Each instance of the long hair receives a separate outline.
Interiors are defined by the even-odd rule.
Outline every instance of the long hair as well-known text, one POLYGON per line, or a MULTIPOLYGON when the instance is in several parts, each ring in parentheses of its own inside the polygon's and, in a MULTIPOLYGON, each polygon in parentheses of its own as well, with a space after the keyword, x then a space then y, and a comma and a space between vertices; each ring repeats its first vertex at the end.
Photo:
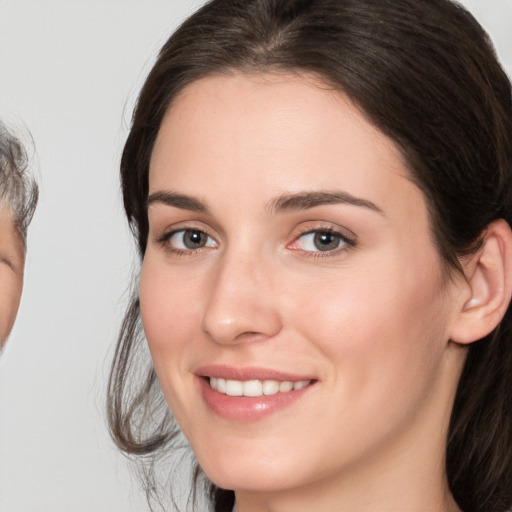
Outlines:
MULTIPOLYGON (((486 32, 464 8, 449 0, 212 0, 187 19, 165 44, 140 93, 121 161, 121 183, 126 214, 142 259, 145 252, 148 233, 147 207, 149 160, 164 114, 187 85, 207 75, 234 72, 306 72, 321 78, 325 83, 348 96, 374 125, 395 142, 428 204, 431 234, 448 272, 460 271, 459 256, 470 254, 478 247, 485 228, 495 219, 503 218, 512 226, 512 111, 511 84, 499 64, 486 32)), ((449 428, 447 472, 450 487, 459 506, 466 512, 503 512, 512 506, 512 312, 510 306, 500 325, 489 336, 472 344, 459 384, 449 428)), ((146 355, 143 364, 139 358, 144 343, 138 298, 135 292, 120 334, 109 383, 108 406, 111 431, 118 446, 125 452, 151 458, 171 449, 179 431, 162 397, 153 367, 146 355)), ((211 486, 216 511, 228 511, 233 504, 233 493, 211 486)))

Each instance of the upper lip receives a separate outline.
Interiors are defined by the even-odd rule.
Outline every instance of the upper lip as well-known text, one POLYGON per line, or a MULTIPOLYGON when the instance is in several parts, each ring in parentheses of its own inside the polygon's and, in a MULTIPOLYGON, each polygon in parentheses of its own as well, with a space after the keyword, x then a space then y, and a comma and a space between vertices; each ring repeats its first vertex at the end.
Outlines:
POLYGON ((237 367, 226 365, 206 365, 198 368, 195 372, 199 377, 205 377, 222 378, 228 380, 237 380, 241 381, 258 380, 297 381, 316 380, 311 375, 300 375, 285 371, 256 367, 237 367))

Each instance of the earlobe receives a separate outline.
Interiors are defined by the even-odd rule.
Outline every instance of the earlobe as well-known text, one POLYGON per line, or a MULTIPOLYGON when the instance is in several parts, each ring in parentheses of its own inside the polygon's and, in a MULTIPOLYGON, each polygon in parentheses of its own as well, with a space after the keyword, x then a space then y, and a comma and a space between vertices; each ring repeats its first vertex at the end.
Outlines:
POLYGON ((467 344, 478 340, 486 336, 493 331, 500 322, 506 312, 512 296, 512 231, 506 222, 501 219, 490 224, 485 232, 483 245, 479 250, 464 266, 466 281, 469 291, 469 297, 465 297, 462 306, 454 323, 451 334, 451 340, 458 343, 467 344))

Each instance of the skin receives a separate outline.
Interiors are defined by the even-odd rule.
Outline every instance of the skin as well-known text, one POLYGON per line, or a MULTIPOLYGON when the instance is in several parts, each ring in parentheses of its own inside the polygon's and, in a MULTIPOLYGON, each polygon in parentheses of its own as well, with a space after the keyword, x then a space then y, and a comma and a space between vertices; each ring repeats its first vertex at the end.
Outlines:
POLYGON ((4 344, 11 330, 15 320, 19 305, 21 296, 23 281, 24 257, 24 248, 23 243, 14 225, 12 215, 9 209, 4 207, 0 207, 0 281, 1 285, 0 292, 0 345, 4 344))
POLYGON ((153 201, 148 209, 150 230, 140 283, 141 312, 148 343, 165 397, 207 476, 218 485, 235 491, 239 512, 358 511, 458 511, 449 491, 444 470, 446 433, 455 391, 466 354, 464 345, 450 341, 470 292, 466 280, 457 274, 447 280, 432 240, 424 194, 413 184, 396 146, 367 120, 348 99, 309 76, 237 75, 207 77, 189 85, 166 114, 152 154, 149 179, 150 195, 170 191, 201 200, 208 212, 153 201), (207 407, 198 389, 195 370, 210 363, 240 367, 255 366, 312 376, 318 381, 300 400, 258 421, 239 422, 218 417, 207 407), (334 203, 281 209, 268 207, 285 195, 318 192, 342 192, 367 202, 358 204, 334 203), (335 250, 320 252, 305 233, 329 229, 352 238, 353 244, 341 242, 335 250), (169 235, 183 229, 201 230, 208 235, 205 247, 179 251, 180 235, 169 235))

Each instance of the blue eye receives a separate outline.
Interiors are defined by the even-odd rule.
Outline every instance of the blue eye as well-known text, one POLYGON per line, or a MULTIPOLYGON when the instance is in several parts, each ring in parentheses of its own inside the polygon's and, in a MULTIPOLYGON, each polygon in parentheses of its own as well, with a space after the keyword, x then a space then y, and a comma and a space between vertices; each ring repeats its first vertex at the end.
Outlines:
POLYGON ((181 250, 195 250, 207 247, 216 247, 216 242, 208 235, 203 231, 191 229, 183 229, 175 232, 166 237, 166 242, 170 245, 172 249, 181 250))
POLYGON ((339 233, 325 230, 316 230, 304 234, 297 238, 297 239, 294 243, 294 248, 309 252, 325 252, 334 251, 341 248, 345 245, 353 245, 353 243, 339 233))

